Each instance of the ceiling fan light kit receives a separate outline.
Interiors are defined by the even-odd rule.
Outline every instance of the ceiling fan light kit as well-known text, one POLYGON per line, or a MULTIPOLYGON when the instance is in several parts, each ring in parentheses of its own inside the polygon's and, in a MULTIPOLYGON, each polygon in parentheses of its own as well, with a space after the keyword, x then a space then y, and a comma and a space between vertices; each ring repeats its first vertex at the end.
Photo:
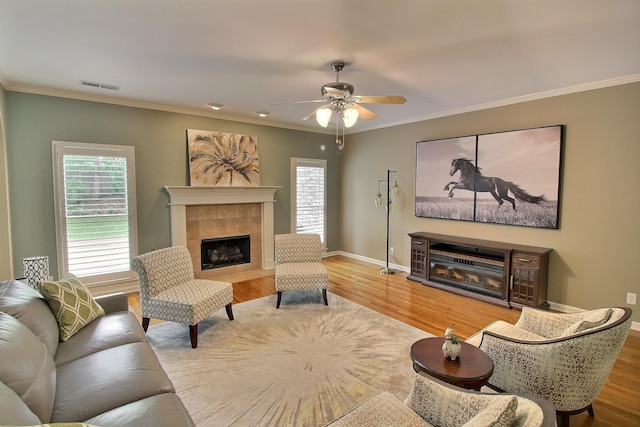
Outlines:
POLYGON ((302 101, 294 102, 295 104, 306 103, 326 102, 326 104, 321 106, 306 116, 303 121, 315 116, 317 123, 326 128, 330 121, 334 112, 338 114, 342 118, 343 132, 343 137, 341 141, 338 137, 338 127, 340 123, 340 118, 336 119, 336 141, 341 149, 344 144, 344 128, 349 128, 355 125, 358 119, 369 120, 376 118, 375 113, 360 104, 369 103, 403 104, 407 100, 402 96, 395 95, 383 96, 354 96, 355 89, 353 85, 339 80, 339 73, 345 67, 345 62, 333 62, 331 65, 332 69, 336 74, 336 81, 328 83, 322 86, 321 91, 323 99, 307 101, 302 101))
POLYGON ((342 113, 342 114, 344 125, 345 127, 349 128, 353 126, 356 122, 359 116, 359 111, 351 107, 344 109, 342 113))
POLYGON ((316 120, 321 126, 326 128, 327 127, 332 115, 332 110, 327 106, 323 106, 325 107, 321 107, 315 112, 316 120))

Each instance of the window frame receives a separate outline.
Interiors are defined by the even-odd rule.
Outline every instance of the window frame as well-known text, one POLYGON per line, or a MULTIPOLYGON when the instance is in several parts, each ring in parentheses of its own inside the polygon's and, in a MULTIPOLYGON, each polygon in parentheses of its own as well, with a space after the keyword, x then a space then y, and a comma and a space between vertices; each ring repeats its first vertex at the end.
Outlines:
MULTIPOLYGON (((71 155, 113 157, 124 157, 126 161, 127 191, 128 224, 129 238, 129 259, 138 255, 137 213, 135 171, 135 148, 131 146, 77 142, 59 141, 53 140, 52 146, 53 187, 54 201, 56 244, 58 275, 62 277, 69 273, 67 243, 67 228, 65 197, 64 164, 64 155, 71 155)), ((83 282, 88 286, 102 284, 110 282, 128 281, 137 278, 132 269, 81 277, 83 282)))
POLYGON ((324 190, 323 195, 323 232, 321 236, 321 241, 326 251, 327 221, 327 159, 299 158, 292 157, 291 160, 291 233, 297 233, 297 170, 298 166, 302 166, 322 168, 324 172, 323 175, 324 179, 323 186, 324 190))

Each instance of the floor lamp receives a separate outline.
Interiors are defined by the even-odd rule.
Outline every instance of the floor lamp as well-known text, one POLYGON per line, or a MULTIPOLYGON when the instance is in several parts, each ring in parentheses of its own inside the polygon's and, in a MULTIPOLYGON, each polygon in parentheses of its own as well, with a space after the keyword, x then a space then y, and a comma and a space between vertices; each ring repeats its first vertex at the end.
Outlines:
POLYGON ((392 195, 397 196, 399 189, 397 181, 397 171, 388 169, 387 172, 387 179, 378 180, 378 192, 374 200, 376 207, 382 206, 382 202, 383 200, 380 187, 381 183, 386 182, 387 191, 386 196, 386 266, 380 269, 380 274, 393 274, 398 271, 389 267, 390 243, 390 214, 393 208, 392 201, 392 195), (396 179, 393 186, 391 186, 391 174, 396 174, 396 179))

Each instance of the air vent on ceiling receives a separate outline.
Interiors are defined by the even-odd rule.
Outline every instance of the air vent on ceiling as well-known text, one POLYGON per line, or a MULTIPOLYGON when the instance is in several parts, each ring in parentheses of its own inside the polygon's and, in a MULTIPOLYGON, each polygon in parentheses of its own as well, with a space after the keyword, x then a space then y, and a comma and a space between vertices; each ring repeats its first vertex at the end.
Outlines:
POLYGON ((93 87, 97 88, 110 90, 117 91, 120 89, 120 86, 102 83, 83 80, 81 80, 80 83, 81 85, 93 87))

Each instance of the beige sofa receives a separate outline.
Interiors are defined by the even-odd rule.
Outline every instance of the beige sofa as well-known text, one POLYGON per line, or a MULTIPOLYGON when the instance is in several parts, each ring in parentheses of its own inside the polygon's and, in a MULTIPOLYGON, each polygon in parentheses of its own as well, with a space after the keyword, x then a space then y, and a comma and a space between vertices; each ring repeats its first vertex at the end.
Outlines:
POLYGON ((97 300, 107 314, 93 320, 64 342, 60 341, 58 323, 48 304, 38 292, 16 279, 0 283, 0 398, 0 425, 34 425, 46 423, 83 422, 100 426, 136 427, 143 426, 194 426, 193 422, 150 346, 135 316, 129 312, 126 295, 115 295, 97 300))
POLYGON ((430 426, 445 427, 478 426, 555 427, 555 416, 552 406, 547 402, 536 398, 505 394, 485 393, 458 388, 434 378, 416 374, 412 390, 404 403, 390 392, 383 392, 374 396, 331 423, 330 427, 360 427, 383 426, 406 427, 430 426))

